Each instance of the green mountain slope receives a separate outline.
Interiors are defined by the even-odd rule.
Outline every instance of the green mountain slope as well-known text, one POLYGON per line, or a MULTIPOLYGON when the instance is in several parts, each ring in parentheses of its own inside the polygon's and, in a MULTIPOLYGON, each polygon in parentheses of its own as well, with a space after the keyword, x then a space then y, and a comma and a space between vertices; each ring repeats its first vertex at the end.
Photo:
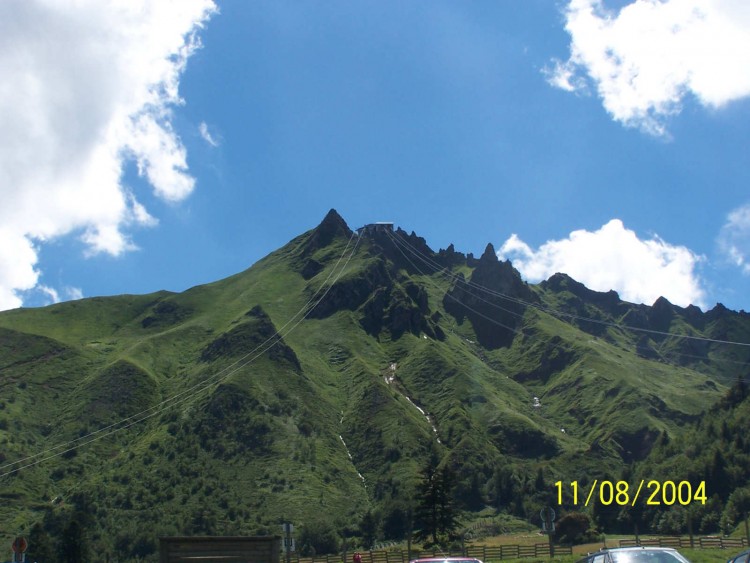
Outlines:
POLYGON ((152 554, 158 534, 246 534, 276 532, 278 522, 319 523, 354 533, 366 512, 383 522, 379 537, 401 538, 407 528, 402 516, 413 504, 420 470, 433 446, 457 474, 456 501, 469 514, 485 509, 530 520, 549 499, 553 481, 618 477, 631 463, 647 459, 660 435, 681 436, 745 369, 750 349, 716 341, 750 341, 750 322, 745 313, 676 307, 661 299, 652 307, 623 303, 614 292, 594 293, 561 273, 536 286, 525 284, 509 263, 498 262, 491 245, 480 259, 448 249, 434 252, 417 235, 371 227, 356 235, 333 209, 319 225, 238 275, 184 292, 86 299, 38 309, 22 309, 0 313, 0 470, 0 531, 8 537, 31 530, 54 543, 74 514, 83 522, 93 549, 125 559, 152 554), (691 335, 689 340, 665 333, 691 335))

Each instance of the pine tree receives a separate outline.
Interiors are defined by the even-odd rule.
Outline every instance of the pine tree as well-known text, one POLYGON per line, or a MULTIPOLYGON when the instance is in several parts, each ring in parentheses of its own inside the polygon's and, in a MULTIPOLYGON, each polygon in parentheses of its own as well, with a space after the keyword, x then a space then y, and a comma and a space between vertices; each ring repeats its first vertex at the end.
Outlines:
POLYGON ((32 561, 51 561, 55 560, 55 551, 52 539, 42 524, 37 523, 30 529, 28 540, 29 548, 27 554, 27 560, 32 561))
POLYGON ((377 538, 378 521, 372 510, 368 510, 364 515, 360 524, 360 535, 361 533, 363 547, 368 550, 372 548, 377 538))
POLYGON ((59 560, 63 563, 86 563, 89 559, 88 545, 84 529, 77 519, 73 517, 64 530, 60 545, 59 560))
POLYGON ((458 520, 458 515, 454 500, 454 491, 456 483, 456 475, 446 463, 439 471, 440 493, 438 497, 439 502, 438 511, 438 536, 444 545, 458 537, 456 531, 459 525, 458 520))
POLYGON ((439 457, 436 449, 432 449, 421 473, 422 480, 418 488, 418 499, 415 511, 415 538, 427 545, 435 545, 444 546, 456 537, 456 530, 458 526, 457 511, 454 503, 453 494, 455 483, 455 476, 447 465, 439 467, 439 457))

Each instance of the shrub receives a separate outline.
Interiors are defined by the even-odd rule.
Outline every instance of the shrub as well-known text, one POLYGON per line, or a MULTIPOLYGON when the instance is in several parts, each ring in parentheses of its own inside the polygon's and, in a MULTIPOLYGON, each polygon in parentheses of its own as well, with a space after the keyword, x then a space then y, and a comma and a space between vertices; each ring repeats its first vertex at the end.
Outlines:
POLYGON ((308 556, 318 554, 326 554, 338 552, 339 544, 339 537, 331 523, 326 521, 314 521, 304 524, 301 528, 299 538, 300 549, 302 556, 308 556))
POLYGON ((588 515, 580 512, 571 512, 562 517, 556 525, 555 537, 560 544, 567 545, 573 545, 593 542, 598 539, 598 534, 596 530, 592 528, 590 519, 588 515))

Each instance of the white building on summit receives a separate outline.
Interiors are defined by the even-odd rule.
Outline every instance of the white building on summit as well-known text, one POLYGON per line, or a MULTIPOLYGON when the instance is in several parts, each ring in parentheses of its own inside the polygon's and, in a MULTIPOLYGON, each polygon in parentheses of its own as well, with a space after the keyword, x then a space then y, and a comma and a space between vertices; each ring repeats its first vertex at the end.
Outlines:
POLYGON ((366 234, 371 235, 377 233, 393 232, 393 222, 377 222, 375 223, 371 223, 357 229, 358 235, 366 234))

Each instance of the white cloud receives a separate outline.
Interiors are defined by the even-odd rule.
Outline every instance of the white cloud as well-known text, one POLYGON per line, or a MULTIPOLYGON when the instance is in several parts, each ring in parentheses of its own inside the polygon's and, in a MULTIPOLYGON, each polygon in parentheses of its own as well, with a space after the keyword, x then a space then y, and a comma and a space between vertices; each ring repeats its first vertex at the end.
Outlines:
POLYGON ((50 303, 60 303, 60 298, 59 293, 54 288, 41 284, 37 284, 36 289, 41 293, 46 296, 50 303))
POLYGON ((704 308, 706 296, 696 272, 696 266, 704 259, 685 247, 670 245, 657 236, 647 240, 640 240, 632 230, 626 229, 620 220, 613 219, 596 231, 575 230, 565 239, 547 242, 535 250, 514 234, 504 243, 497 255, 502 259, 509 259, 527 281, 536 282, 545 279, 558 272, 565 273, 593 290, 602 291, 616 290, 625 301, 652 304, 658 297, 663 296, 676 305, 685 306, 693 304, 704 308))
POLYGON ((179 78, 191 53, 199 46, 195 34, 215 10, 212 0, 181 0, 177 2, 155 2, 147 0, 81 0, 73 3, 59 0, 6 0, 0 4, 0 68, 4 68, 0 91, 0 205, 0 310, 22 305, 22 292, 38 284, 37 248, 43 241, 79 230, 91 253, 119 254, 134 247, 126 232, 130 227, 155 225, 155 221, 128 187, 121 184, 124 161, 133 160, 158 197, 175 202, 188 196, 195 184, 187 169, 186 152, 170 123, 172 107, 183 103, 178 94, 179 78))
POLYGON ((201 122, 199 126, 199 131, 201 136, 207 143, 213 147, 218 147, 219 143, 209 132, 207 124, 205 122, 201 122))
POLYGON ((745 275, 750 275, 750 203, 733 211, 729 214, 725 223, 718 237, 719 247, 722 252, 732 264, 740 268, 745 275))
POLYGON ((62 301, 75 300, 83 298, 83 291, 79 288, 67 286, 60 290, 42 283, 37 280, 37 283, 29 289, 19 292, 19 297, 23 300, 25 304, 30 303, 34 306, 44 306, 59 303, 62 301))
POLYGON ((682 100, 691 93, 705 106, 718 108, 730 102, 750 95, 750 5, 746 0, 638 0, 624 7, 617 13, 607 10, 601 0, 570 0, 566 12, 566 29, 571 36, 570 57, 567 61, 554 61, 554 67, 546 71, 550 84, 568 91, 584 91, 590 82, 596 88, 605 108, 614 119, 628 126, 634 126, 654 135, 666 135, 665 118, 680 111, 682 100))
POLYGON ((33 288, 37 284, 38 275, 34 268, 37 261, 37 252, 30 240, 16 231, 0 226, 0 281, 0 309, 18 307, 22 305, 22 300, 16 292, 33 288))
POLYGON ((64 289, 66 300, 78 300, 84 297, 83 291, 79 288, 75 287, 67 287, 64 289))

